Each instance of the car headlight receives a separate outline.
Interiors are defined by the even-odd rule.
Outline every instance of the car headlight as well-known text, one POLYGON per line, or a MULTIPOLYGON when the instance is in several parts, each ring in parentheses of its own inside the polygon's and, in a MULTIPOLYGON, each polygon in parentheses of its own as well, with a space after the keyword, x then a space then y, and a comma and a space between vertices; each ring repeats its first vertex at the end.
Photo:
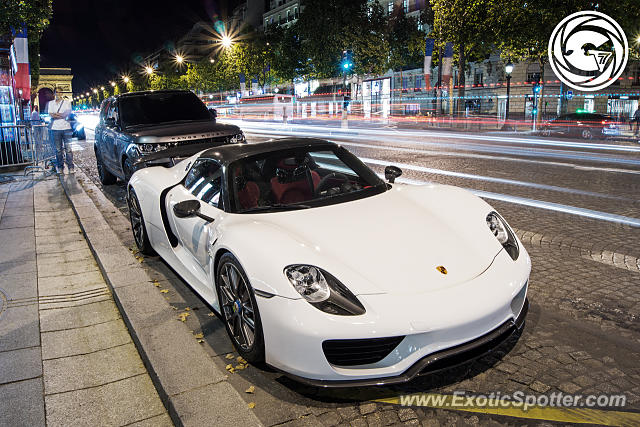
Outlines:
POLYGON ((497 239, 514 261, 518 259, 519 253, 519 247, 514 234, 504 219, 496 212, 490 212, 486 218, 487 225, 497 239))
POLYGON ((137 144, 137 146, 140 152, 145 153, 152 153, 156 151, 157 150, 156 145, 152 144, 137 144))
POLYGON ((245 134, 242 132, 239 133, 234 135, 229 138, 229 142, 232 143, 242 143, 246 141, 245 134))
POLYGON ((311 265, 292 265, 285 268, 284 272, 290 282, 299 294, 310 303, 320 310, 330 314, 341 315, 360 315, 365 313, 365 309, 355 296, 341 283, 337 279, 327 272, 311 265))

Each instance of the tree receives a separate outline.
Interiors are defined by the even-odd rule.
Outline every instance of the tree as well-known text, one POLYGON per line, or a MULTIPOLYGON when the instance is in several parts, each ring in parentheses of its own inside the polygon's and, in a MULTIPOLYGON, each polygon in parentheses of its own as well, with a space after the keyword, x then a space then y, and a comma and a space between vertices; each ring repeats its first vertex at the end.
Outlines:
MULTIPOLYGON (((493 1, 499 4, 499 0, 431 0, 434 17, 434 25, 430 35, 436 39, 440 45, 451 41, 457 49, 459 85, 458 94, 461 100, 465 96, 466 72, 466 60, 478 60, 483 59, 494 49, 495 33, 489 21, 490 9, 493 5, 493 1)), ((464 102, 458 102, 458 113, 464 110, 464 102)))
POLYGON ((306 66, 301 40, 298 33, 298 22, 292 26, 286 27, 273 25, 268 27, 265 32, 266 40, 271 45, 270 79, 278 81, 291 82, 297 77, 307 74, 306 66))
POLYGON ((309 74, 318 78, 332 77, 339 74, 339 62, 343 51, 350 48, 356 52, 357 35, 362 35, 362 28, 369 28, 367 0, 308 0, 305 4, 305 8, 302 12, 296 26, 300 38, 305 56, 308 60, 306 64, 309 74))
POLYGON ((397 8, 393 15, 389 18, 388 23, 389 57, 389 67, 395 69, 407 69, 419 67, 423 61, 424 43, 425 33, 418 29, 418 21, 414 18, 408 18, 402 8, 397 8))
POLYGON ((27 33, 32 82, 32 87, 36 89, 39 79, 39 74, 40 70, 39 61, 39 52, 40 47, 39 42, 43 31, 48 27, 52 13, 52 0, 2 0, 0 3, 0 37, 11 34, 12 30, 19 29, 26 25, 27 33))
POLYGON ((386 18, 382 7, 378 2, 374 2, 369 7, 365 16, 360 17, 363 24, 354 29, 353 39, 354 65, 354 72, 357 74, 372 74, 376 75, 383 74, 389 67, 389 57, 390 45, 388 39, 386 18))

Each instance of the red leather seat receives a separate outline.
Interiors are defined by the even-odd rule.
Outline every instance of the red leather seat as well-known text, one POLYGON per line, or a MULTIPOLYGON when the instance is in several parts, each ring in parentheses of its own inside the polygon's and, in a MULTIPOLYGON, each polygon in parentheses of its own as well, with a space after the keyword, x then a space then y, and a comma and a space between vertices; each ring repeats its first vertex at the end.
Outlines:
MULTIPOLYGON (((292 182, 282 183, 279 182, 277 177, 271 178, 271 188, 277 202, 278 203, 295 203, 310 200, 313 196, 313 192, 309 185, 308 181, 305 176, 300 180, 292 182)), ((321 179, 318 173, 312 170, 311 172, 314 188, 316 188, 321 179)))

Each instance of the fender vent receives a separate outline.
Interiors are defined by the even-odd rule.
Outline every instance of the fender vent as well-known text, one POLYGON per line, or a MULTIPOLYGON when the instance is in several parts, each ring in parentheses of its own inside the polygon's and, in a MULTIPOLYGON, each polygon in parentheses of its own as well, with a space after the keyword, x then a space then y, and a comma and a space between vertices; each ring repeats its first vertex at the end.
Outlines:
POLYGON ((331 364, 339 366, 351 366, 369 364, 378 362, 385 358, 404 338, 404 336, 392 337, 364 339, 342 340, 327 340, 322 343, 322 347, 326 358, 331 364))

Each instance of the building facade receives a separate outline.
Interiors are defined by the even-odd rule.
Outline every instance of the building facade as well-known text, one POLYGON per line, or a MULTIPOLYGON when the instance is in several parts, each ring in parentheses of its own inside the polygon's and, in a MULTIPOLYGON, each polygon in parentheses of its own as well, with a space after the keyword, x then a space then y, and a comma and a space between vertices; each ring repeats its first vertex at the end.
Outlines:
POLYGON ((264 13, 262 23, 265 29, 271 25, 281 25, 288 26, 294 23, 298 19, 303 6, 301 0, 269 0, 268 8, 264 13))

